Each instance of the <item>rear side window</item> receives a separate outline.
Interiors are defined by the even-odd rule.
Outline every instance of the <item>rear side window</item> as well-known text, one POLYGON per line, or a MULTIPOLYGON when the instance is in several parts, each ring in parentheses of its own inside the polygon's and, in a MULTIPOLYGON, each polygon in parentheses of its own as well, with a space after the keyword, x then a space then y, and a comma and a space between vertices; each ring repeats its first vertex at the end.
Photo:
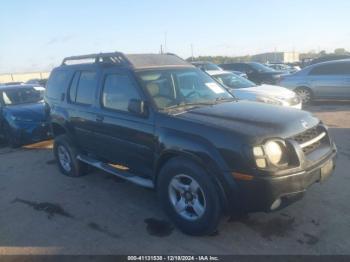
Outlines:
POLYGON ((60 99, 61 95, 65 92, 69 84, 71 78, 72 72, 68 71, 54 71, 50 77, 47 84, 46 95, 49 98, 56 99, 60 99))
POLYGON ((128 104, 131 99, 141 99, 135 87, 127 75, 112 74, 106 76, 103 90, 102 99, 102 104, 105 108, 123 111, 128 111, 128 104))
POLYGON ((350 63, 332 63, 330 64, 320 65, 315 67, 310 71, 310 75, 350 75, 350 63))
MULTIPOLYGON (((96 87, 98 83, 97 78, 97 72, 91 71, 84 71, 80 73, 80 75, 76 91, 74 90, 69 94, 71 95, 75 95, 72 92, 76 92, 76 94, 75 102, 81 104, 87 105, 91 105, 94 103, 96 87)), ((75 88, 72 84, 72 86, 73 90, 75 88)))

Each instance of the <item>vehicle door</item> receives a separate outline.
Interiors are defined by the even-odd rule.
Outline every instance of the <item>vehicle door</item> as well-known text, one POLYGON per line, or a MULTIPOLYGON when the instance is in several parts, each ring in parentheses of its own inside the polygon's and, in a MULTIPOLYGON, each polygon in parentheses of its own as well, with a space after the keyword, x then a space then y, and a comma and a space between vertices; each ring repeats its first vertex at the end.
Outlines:
POLYGON ((345 98, 349 97, 350 75, 349 63, 334 62, 336 63, 331 63, 321 64, 316 66, 310 70, 308 78, 315 97, 320 98, 325 98, 329 99, 336 98, 345 98))
POLYGON ((143 93, 135 79, 133 74, 127 70, 119 69, 106 69, 103 74, 103 82, 102 87, 99 93, 99 112, 96 121, 96 125, 100 127, 95 131, 99 147, 99 154, 113 164, 117 164, 125 166, 132 172, 138 175, 147 176, 152 176, 154 154, 155 151, 154 146, 155 145, 153 116, 149 109, 147 114, 142 115, 131 112, 129 106, 131 101, 145 101, 143 93))
POLYGON ((69 89, 67 106, 69 113, 69 125, 79 146, 88 152, 94 152, 96 145, 96 141, 94 137, 94 132, 96 117, 96 108, 95 108, 97 92, 97 87, 99 83, 99 75, 98 70, 90 69, 92 70, 86 70, 76 71, 75 73, 69 89))

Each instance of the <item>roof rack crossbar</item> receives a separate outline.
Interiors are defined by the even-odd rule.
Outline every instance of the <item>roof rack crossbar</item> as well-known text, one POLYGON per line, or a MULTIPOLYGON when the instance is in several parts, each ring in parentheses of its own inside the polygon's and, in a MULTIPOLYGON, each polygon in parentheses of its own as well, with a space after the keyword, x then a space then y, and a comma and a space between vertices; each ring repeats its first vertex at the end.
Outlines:
POLYGON ((62 65, 66 65, 66 62, 69 61, 89 59, 94 59, 94 63, 105 63, 122 64, 131 65, 130 61, 127 58, 123 53, 119 52, 114 52, 112 53, 104 53, 94 54, 75 56, 67 57, 63 59, 62 64, 62 65))

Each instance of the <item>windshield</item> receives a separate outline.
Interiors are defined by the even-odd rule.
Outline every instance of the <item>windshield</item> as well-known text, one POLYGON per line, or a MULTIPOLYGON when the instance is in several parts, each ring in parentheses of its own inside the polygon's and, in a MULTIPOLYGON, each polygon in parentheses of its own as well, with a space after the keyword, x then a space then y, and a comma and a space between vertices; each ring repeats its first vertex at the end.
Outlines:
POLYGON ((258 63, 250 63, 250 64, 253 68, 259 72, 274 72, 277 71, 273 69, 262 64, 258 63))
POLYGON ((247 88, 256 86, 253 82, 249 81, 249 80, 234 74, 230 73, 226 73, 224 74, 216 75, 212 76, 220 83, 228 87, 229 88, 238 89, 243 88, 247 88))
POLYGON ((233 96, 223 87, 212 79, 210 76, 198 69, 170 69, 168 70, 162 70, 140 71, 137 73, 143 86, 151 96, 154 102, 159 109, 175 108, 181 106, 192 105, 211 104, 226 100, 234 100, 233 96))
POLYGON ((14 105, 31 103, 35 103, 40 101, 43 100, 43 91, 35 88, 22 88, 18 89, 4 90, 2 92, 2 99, 5 105, 14 105))

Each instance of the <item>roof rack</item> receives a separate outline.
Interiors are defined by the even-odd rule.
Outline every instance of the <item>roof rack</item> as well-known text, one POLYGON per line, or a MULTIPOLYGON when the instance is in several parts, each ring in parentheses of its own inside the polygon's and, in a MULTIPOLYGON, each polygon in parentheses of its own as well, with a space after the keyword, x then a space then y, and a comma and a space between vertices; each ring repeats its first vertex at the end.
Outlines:
POLYGON ((61 65, 66 65, 66 62, 69 61, 90 59, 94 59, 94 63, 101 63, 118 64, 131 65, 130 61, 127 58, 123 53, 119 52, 115 52, 111 53, 105 53, 93 54, 77 56, 73 56, 64 58, 61 65))

